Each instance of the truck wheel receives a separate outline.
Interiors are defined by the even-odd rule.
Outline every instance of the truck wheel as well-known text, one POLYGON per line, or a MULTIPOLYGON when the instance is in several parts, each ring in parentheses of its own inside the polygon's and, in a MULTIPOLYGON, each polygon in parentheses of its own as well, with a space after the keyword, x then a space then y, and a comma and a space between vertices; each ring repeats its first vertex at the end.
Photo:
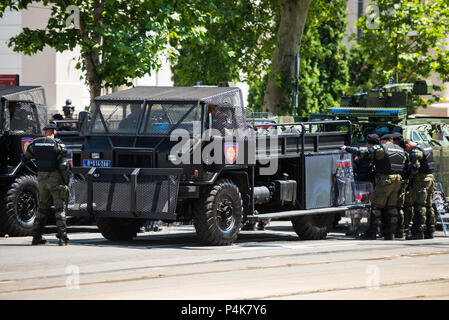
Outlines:
POLYGON ((28 236, 32 234, 32 228, 38 209, 38 186, 37 177, 30 175, 24 175, 15 179, 8 191, 3 193, 2 194, 0 209, 0 225, 3 233, 12 236, 28 236))
POLYGON ((199 201, 194 204, 194 225, 199 239, 204 242, 211 245, 230 245, 235 241, 242 225, 243 208, 241 195, 237 186, 230 179, 221 179, 201 197, 199 201))
POLYGON ((114 241, 127 241, 132 239, 137 236, 137 233, 144 223, 143 220, 123 218, 97 218, 96 221, 99 229, 104 238, 114 241))
POLYGON ((332 225, 335 218, 333 214, 321 214, 319 215, 312 215, 292 217, 291 219, 294 231, 295 231, 301 240, 318 240, 326 238, 328 230, 332 225))

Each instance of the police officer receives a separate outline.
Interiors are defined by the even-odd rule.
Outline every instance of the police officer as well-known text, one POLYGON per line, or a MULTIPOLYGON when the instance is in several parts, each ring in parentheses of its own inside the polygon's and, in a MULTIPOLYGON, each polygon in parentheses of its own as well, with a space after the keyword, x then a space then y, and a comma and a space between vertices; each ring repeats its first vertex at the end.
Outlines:
POLYGON ((393 240, 398 220, 397 198, 401 187, 402 179, 401 175, 404 169, 405 156, 404 150, 388 141, 384 144, 380 144, 380 140, 377 134, 371 134, 366 137, 366 142, 367 150, 361 150, 357 148, 343 146, 342 149, 350 153, 355 153, 361 156, 373 159, 375 168, 375 177, 374 190, 371 196, 372 209, 369 230, 361 237, 365 239, 376 239, 377 228, 382 216, 382 212, 385 211, 385 226, 383 232, 384 240, 393 240))
POLYGON ((14 101, 10 101, 8 105, 10 116, 10 130, 16 131, 24 131, 28 129, 28 119, 27 115, 28 115, 26 111, 19 106, 21 105, 14 101))
MULTIPOLYGON (((232 121, 226 113, 220 110, 219 109, 218 105, 213 104, 209 104, 208 107, 208 114, 210 114, 212 118, 212 129, 214 129, 219 130, 222 135, 226 134, 225 130, 228 129, 232 129, 232 121)), ((209 126, 208 119, 206 124, 207 128, 209 126)))
POLYGON ((64 203, 68 195, 68 176, 64 171, 71 167, 66 160, 67 151, 59 139, 55 139, 56 129, 56 125, 51 123, 43 128, 44 132, 44 137, 36 138, 28 147, 23 160, 25 162, 35 158, 38 177, 38 203, 39 209, 33 225, 32 233, 33 235, 32 245, 44 244, 48 242, 42 236, 43 229, 45 226, 46 219, 50 211, 50 207, 49 203, 52 199, 54 204, 57 230, 57 236, 60 246, 64 246, 68 244, 68 239, 66 231, 66 218, 64 210, 64 203))
POLYGON ((66 99, 65 106, 62 107, 64 114, 64 115, 66 118, 67 119, 72 119, 75 108, 76 107, 72 106, 72 102, 71 99, 66 99))
POLYGON ((137 128, 139 121, 140 116, 142 109, 142 108, 140 104, 131 104, 130 107, 130 113, 127 118, 123 119, 119 124, 119 128, 118 126, 119 131, 127 131, 134 130, 137 128))
POLYGON ((428 144, 424 142, 418 144, 405 138, 405 149, 409 152, 410 162, 409 168, 411 177, 411 190, 413 202, 413 209, 414 209, 412 221, 411 236, 409 239, 432 239, 435 231, 435 214, 433 208, 434 176, 435 165, 432 147, 428 144))
MULTIPOLYGON (((402 173, 403 180, 401 188, 398 199, 398 209, 399 217, 398 226, 397 230, 395 234, 395 238, 403 238, 405 233, 406 238, 410 233, 409 226, 411 220, 412 212, 413 205, 410 191, 409 180, 409 156, 408 152, 405 152, 406 161, 403 174, 402 173)), ((405 149, 405 145, 404 138, 402 134, 398 132, 391 133, 391 136, 394 144, 398 145, 404 149, 405 149)))

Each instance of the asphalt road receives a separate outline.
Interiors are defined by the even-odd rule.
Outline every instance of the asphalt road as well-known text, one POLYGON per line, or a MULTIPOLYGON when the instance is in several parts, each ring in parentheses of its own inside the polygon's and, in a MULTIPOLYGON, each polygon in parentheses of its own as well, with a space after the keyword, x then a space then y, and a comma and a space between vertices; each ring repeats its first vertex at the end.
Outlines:
POLYGON ((44 246, 31 246, 31 237, 0 238, 0 299, 164 299, 170 300, 261 299, 449 299, 449 237, 444 237, 443 231, 437 231, 435 239, 415 241, 398 240, 394 241, 363 241, 346 236, 342 230, 332 231, 326 240, 314 241, 299 241, 289 222, 278 221, 270 224, 265 231, 242 231, 238 240, 234 245, 223 247, 204 246, 196 239, 193 226, 179 226, 163 227, 162 231, 142 233, 133 241, 119 243, 105 240, 95 227, 70 227, 70 246, 60 248, 53 233, 46 237, 50 243, 44 246))

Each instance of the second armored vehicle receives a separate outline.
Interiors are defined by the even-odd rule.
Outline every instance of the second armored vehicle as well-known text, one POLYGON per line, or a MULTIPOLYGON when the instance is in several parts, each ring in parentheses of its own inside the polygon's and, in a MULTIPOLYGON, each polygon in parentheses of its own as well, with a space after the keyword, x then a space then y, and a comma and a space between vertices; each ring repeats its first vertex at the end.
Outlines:
MULTIPOLYGON (((426 142, 432 146, 436 167, 435 175, 438 188, 438 196, 444 195, 449 197, 449 117, 435 117, 415 115, 411 114, 414 96, 423 95, 428 95, 432 93, 432 82, 419 80, 414 83, 396 84, 389 84, 369 92, 364 92, 349 96, 342 97, 341 106, 329 108, 325 114, 312 115, 310 119, 319 120, 350 120, 353 127, 352 146, 364 146, 366 134, 376 133, 380 136, 388 133, 399 132, 406 138, 418 143, 426 142)), ((439 206, 439 213, 449 213, 449 198, 444 199, 445 205, 439 206)))

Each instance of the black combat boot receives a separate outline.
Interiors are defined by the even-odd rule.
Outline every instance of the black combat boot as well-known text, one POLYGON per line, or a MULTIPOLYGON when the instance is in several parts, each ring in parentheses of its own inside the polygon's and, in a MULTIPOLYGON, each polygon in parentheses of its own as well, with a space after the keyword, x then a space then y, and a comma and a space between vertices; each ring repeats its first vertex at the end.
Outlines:
POLYGON ((424 235, 421 231, 420 233, 415 233, 408 237, 407 240, 420 240, 424 239, 424 235))
POLYGON ((359 236, 358 239, 365 240, 376 240, 377 236, 377 228, 375 228, 369 227, 371 228, 364 233, 359 236))
POLYGON ((405 228, 404 231, 404 238, 407 239, 411 236, 410 228, 405 228))
POLYGON ((58 238, 59 240, 58 245, 61 246, 66 246, 68 245, 68 241, 69 239, 66 235, 64 236, 59 236, 58 238))
POLYGON ((424 234, 422 229, 413 230, 412 228, 411 232, 411 236, 409 236, 405 239, 410 240, 419 240, 424 239, 424 234))
POLYGON ((43 231, 45 223, 43 219, 36 219, 34 222, 32 234, 33 236, 32 243, 30 244, 35 245, 40 245, 47 244, 47 240, 44 238, 42 236, 43 231))
POLYGON ((435 226, 433 225, 431 225, 427 227, 424 233, 424 238, 427 239, 432 239, 434 238, 435 226))
POLYGON ((394 237, 397 239, 402 239, 404 236, 404 216, 403 209, 401 208, 399 208, 398 212, 398 216, 397 227, 394 233, 394 237))
POLYGON ((60 227, 59 229, 58 227, 58 232, 56 236, 59 240, 58 244, 60 245, 58 246, 67 246, 68 244, 69 238, 67 237, 66 230, 65 228, 60 227))
POLYGON ((395 232, 394 236, 396 239, 400 239, 404 238, 404 233, 403 229, 399 229, 395 232))
POLYGON ((256 230, 256 226, 257 222, 255 221, 246 221, 242 227, 241 230, 244 231, 254 231, 256 230))
POLYGON ((399 218, 396 229, 394 233, 394 237, 397 239, 401 239, 404 238, 404 220, 402 216, 403 215, 399 215, 399 218))
POLYGON ((385 228, 386 226, 386 228, 384 232, 384 240, 394 240, 395 238, 395 233, 396 233, 398 229, 398 225, 397 224, 392 222, 387 222, 385 228))
POLYGON ((41 234, 37 232, 33 232, 33 236, 32 243, 30 244, 35 245, 42 245, 47 244, 47 240, 44 238, 43 238, 41 234))
POLYGON ((38 236, 33 236, 33 241, 31 241, 31 245, 33 246, 37 246, 41 244, 47 244, 47 240, 43 237, 40 235, 38 236))
POLYGON ((387 232, 389 233, 384 233, 384 240, 394 240, 395 238, 393 234, 394 233, 391 233, 387 232))

